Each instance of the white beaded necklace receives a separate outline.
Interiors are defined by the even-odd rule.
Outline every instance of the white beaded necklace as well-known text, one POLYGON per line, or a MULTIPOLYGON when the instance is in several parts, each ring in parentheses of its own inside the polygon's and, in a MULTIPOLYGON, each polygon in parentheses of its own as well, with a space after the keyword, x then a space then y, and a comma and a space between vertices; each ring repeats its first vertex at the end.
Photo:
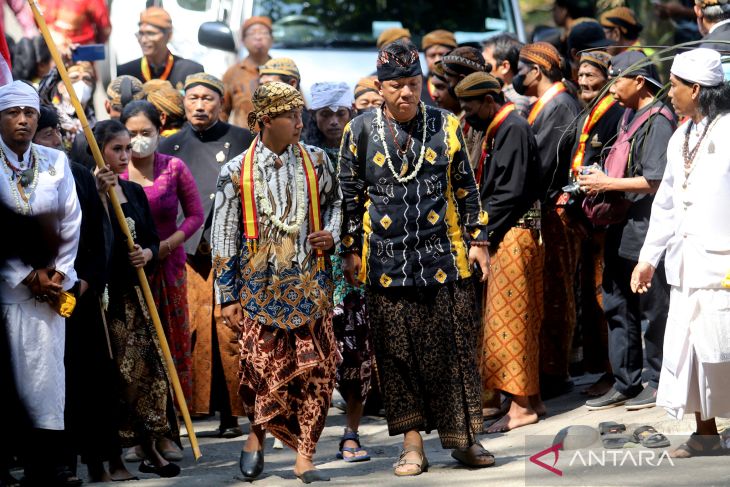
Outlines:
POLYGON ((304 177, 303 159, 298 144, 292 147, 297 163, 295 183, 296 201, 297 208, 295 221, 290 224, 283 222, 280 218, 275 215, 267 194, 267 186, 264 180, 264 174, 260 158, 262 153, 257 150, 254 176, 254 191, 257 201, 257 206, 260 211, 272 224, 276 228, 282 232, 288 234, 297 234, 306 217, 307 212, 306 198, 305 192, 306 188, 304 177))
POLYGON ((403 178, 396 172, 391 159, 385 135, 383 114, 384 108, 381 107, 376 113, 376 123, 378 134, 384 148, 385 155, 385 159, 392 174, 396 181, 403 184, 408 182, 417 176, 423 164, 425 156, 426 139, 427 131, 427 119, 426 108, 423 102, 419 102, 419 106, 423 115, 423 128, 422 143, 418 162, 411 173, 403 178))
POLYGON ((33 171, 32 180, 28 186, 27 190, 24 189, 25 198, 21 197, 19 188, 15 180, 18 175, 11 165, 3 149, 0 146, 0 157, 8 175, 8 181, 11 193, 13 194, 17 212, 26 215, 31 214, 30 199, 38 183, 39 177, 39 157, 36 150, 31 143, 31 151, 30 166, 33 171))

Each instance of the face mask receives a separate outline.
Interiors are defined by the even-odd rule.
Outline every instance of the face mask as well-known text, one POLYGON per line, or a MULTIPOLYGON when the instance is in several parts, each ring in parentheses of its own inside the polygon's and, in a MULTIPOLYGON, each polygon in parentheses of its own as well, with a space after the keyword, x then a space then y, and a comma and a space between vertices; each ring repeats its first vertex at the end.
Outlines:
POLYGON ((75 92, 81 104, 85 104, 91 99, 92 91, 92 87, 83 81, 75 81, 72 85, 75 92))
POLYGON ((526 76, 523 74, 518 74, 513 78, 512 85, 515 91, 520 95, 525 96, 526 94, 527 88, 524 84, 525 78, 526 76))
POLYGON ((471 115, 464 118, 469 125, 471 127, 478 131, 485 131, 488 127, 490 122, 489 120, 485 121, 481 119, 475 115, 471 115))
POLYGON ((132 151, 132 156, 138 158, 143 158, 153 154, 157 147, 157 136, 149 137, 138 135, 131 139, 132 151))

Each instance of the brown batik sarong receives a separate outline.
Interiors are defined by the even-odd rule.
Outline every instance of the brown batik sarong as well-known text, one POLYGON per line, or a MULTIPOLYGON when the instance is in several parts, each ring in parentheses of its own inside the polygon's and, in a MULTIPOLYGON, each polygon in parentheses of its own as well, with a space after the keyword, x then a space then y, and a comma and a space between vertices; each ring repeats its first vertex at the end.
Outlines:
POLYGON ((539 337, 543 314, 543 250, 539 238, 539 231, 514 227, 508 231, 491 260, 491 273, 487 287, 484 333, 480 366, 484 388, 501 390, 518 396, 528 396, 539 392, 539 337))
POLYGON ((480 381, 478 373, 476 348, 479 328, 473 284, 469 278, 438 286, 418 287, 369 287, 366 293, 373 341, 390 436, 401 434, 411 430, 438 431, 443 448, 462 448, 472 445, 483 428, 480 381))
POLYGON ((241 350, 240 358, 241 378, 239 393, 250 421, 254 424, 262 426, 285 444, 303 455, 311 457, 315 452, 317 442, 324 427, 335 383, 336 369, 336 346, 330 318, 320 320, 313 324, 289 331, 258 324, 245 316, 240 342, 241 350))

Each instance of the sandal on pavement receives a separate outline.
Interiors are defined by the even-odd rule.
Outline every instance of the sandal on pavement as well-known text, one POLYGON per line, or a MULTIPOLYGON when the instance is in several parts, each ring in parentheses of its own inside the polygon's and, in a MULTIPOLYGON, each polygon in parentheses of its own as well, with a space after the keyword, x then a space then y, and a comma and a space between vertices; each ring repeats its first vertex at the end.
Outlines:
POLYGON ((370 460, 370 457, 366 450, 361 445, 359 435, 357 432, 345 427, 345 431, 339 443, 339 451, 337 455, 337 458, 349 463, 361 462, 370 460), (352 447, 344 447, 346 441, 354 441, 358 446, 354 448, 352 447), (365 452, 365 455, 356 455, 360 452, 365 452), (346 457, 345 453, 349 453, 350 455, 346 457))
POLYGON ((394 474, 397 476, 416 476, 428 471, 429 464, 422 449, 414 446, 404 447, 400 454, 398 461, 394 466, 394 474), (406 455, 411 452, 418 453, 421 459, 420 462, 415 462, 406 460, 406 455), (399 471, 400 468, 410 466, 418 467, 415 470, 399 471))
POLYGON ((669 453, 670 458, 687 458, 699 456, 717 456, 726 454, 727 450, 723 446, 719 435, 700 435, 693 432, 688 441, 682 444, 674 450, 669 453))
POLYGON ((626 427, 624 424, 620 424, 613 421, 608 421, 599 423, 599 434, 603 436, 607 434, 620 434, 626 432, 626 427))
POLYGON ((473 468, 485 468, 495 465, 495 457, 479 443, 475 443, 469 447, 460 449, 456 449, 452 451, 451 456, 465 466, 473 468))
POLYGON ((648 426, 641 426, 634 431, 633 435, 635 443, 639 443, 646 448, 664 448, 670 446, 670 441, 666 436, 658 432, 654 427, 646 425, 648 426))
POLYGON ((330 477, 321 471, 317 469, 313 469, 302 473, 303 474, 294 474, 302 483, 309 484, 314 482, 325 481, 330 481, 330 477))
POLYGON ((173 463, 169 463, 163 466, 156 466, 150 463, 145 460, 140 463, 139 470, 140 472, 158 475, 159 477, 166 478, 170 478, 175 477, 180 474, 181 469, 177 464, 173 463))

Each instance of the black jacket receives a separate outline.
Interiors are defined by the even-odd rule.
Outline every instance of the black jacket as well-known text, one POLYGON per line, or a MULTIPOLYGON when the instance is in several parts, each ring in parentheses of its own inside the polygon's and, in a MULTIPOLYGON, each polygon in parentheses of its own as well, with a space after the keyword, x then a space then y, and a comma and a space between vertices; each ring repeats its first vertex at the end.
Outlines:
MULTIPOLYGON (((186 77, 192 74, 204 72, 204 67, 199 63, 173 55, 173 67, 167 79, 177 89, 182 89, 184 85, 186 77)), ((117 67, 117 76, 125 75, 129 75, 137 78, 144 83, 145 79, 142 73, 141 65, 142 57, 134 60, 117 67)), ((158 67, 150 66, 150 70, 153 78, 158 79, 163 73, 165 66, 158 67)))

